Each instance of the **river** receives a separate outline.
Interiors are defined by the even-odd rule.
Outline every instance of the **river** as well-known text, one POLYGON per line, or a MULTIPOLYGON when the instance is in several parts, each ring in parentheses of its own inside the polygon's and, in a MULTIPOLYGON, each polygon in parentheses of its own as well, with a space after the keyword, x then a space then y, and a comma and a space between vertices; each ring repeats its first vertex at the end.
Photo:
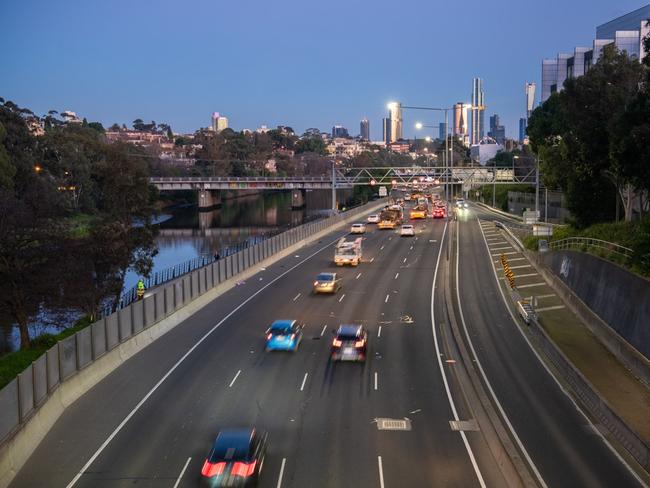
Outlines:
MULTIPOLYGON (((306 196, 306 207, 299 210, 291 210, 291 192, 269 192, 258 195, 252 195, 223 201, 223 205, 219 208, 204 212, 199 212, 196 206, 187 206, 168 209, 157 218, 159 231, 155 241, 158 251, 154 259, 153 273, 201 256, 208 257, 227 248, 255 236, 274 234, 327 214, 330 207, 331 197, 329 191, 307 191, 306 196)), ((56 333, 72 324, 81 316, 80 312, 73 310, 52 310, 41 307, 30 319, 30 336, 34 337, 46 332, 56 333)), ((0 316, 0 354, 15 350, 19 345, 19 334, 18 329, 9 316, 0 316)), ((124 289, 128 290, 136 284, 139 276, 129 270, 125 278, 124 289)))

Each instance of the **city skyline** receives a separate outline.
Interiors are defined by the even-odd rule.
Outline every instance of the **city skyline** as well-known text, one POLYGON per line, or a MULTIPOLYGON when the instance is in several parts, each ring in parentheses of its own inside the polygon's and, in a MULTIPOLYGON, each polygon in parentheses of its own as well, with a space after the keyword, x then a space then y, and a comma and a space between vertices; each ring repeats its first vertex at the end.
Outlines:
MULTIPOLYGON (((589 2, 584 0, 548 9, 544 16, 535 17, 535 23, 522 22, 534 15, 534 4, 504 0, 486 13, 485 21, 473 31, 477 37, 492 35, 496 24, 508 20, 512 31, 490 41, 501 57, 457 55, 471 52, 476 40, 456 37, 454 52, 438 51, 434 62, 422 64, 422 53, 454 35, 453 23, 441 22, 433 34, 425 19, 432 13, 441 18, 460 18, 474 5, 433 5, 413 0, 396 12, 395 34, 400 42, 379 38, 375 49, 388 58, 400 59, 399 63, 378 63, 375 56, 355 57, 353 62, 326 56, 324 40, 336 33, 344 44, 355 45, 359 38, 376 38, 385 20, 380 4, 369 10, 361 3, 350 6, 349 15, 332 23, 336 10, 289 1, 282 13, 273 12, 269 5, 258 4, 251 13, 241 5, 214 6, 205 2, 193 2, 195 8, 179 9, 175 4, 162 2, 156 10, 128 3, 130 16, 122 15, 128 4, 88 5, 75 1, 56 6, 37 0, 24 4, 6 4, 0 7, 3 17, 14 19, 0 34, 6 46, 14 39, 22 39, 16 48, 0 53, 5 75, 0 80, 0 96, 42 114, 51 109, 68 110, 109 125, 115 122, 128 124, 137 118, 167 122, 177 132, 190 132, 207 125, 205 117, 217 107, 230 118, 229 125, 236 130, 261 126, 291 125, 299 134, 309 127, 327 128, 335 124, 356 128, 363 115, 370 121, 371 140, 380 140, 386 103, 392 100, 411 105, 450 106, 457 101, 469 102, 472 78, 483 78, 490 113, 499 113, 509 138, 517 138, 518 119, 522 116, 520 88, 527 80, 540 84, 539 60, 594 38, 596 26, 641 6, 639 2, 624 0, 614 5, 605 1, 589 2), (265 49, 266 39, 275 43, 281 52, 292 53, 290 66, 265 49), (146 36, 149 47, 140 47, 146 54, 129 60, 129 54, 146 36), (75 29, 59 29, 53 37, 47 32, 50 25, 74 25, 75 29), (278 22, 296 29, 289 35, 274 27, 278 22), (351 30, 354 18, 363 11, 365 22, 351 30), (346 83, 338 83, 341 67, 346 71, 346 83), (289 82, 283 74, 289 67, 292 74, 289 82), (198 17, 193 13, 197 8, 204 12, 198 17), (511 39, 526 39, 525 44, 511 39), (192 29, 177 27, 191 24, 192 29)), ((440 114, 418 114, 404 113, 403 138, 415 137, 415 121, 438 126, 440 114)))

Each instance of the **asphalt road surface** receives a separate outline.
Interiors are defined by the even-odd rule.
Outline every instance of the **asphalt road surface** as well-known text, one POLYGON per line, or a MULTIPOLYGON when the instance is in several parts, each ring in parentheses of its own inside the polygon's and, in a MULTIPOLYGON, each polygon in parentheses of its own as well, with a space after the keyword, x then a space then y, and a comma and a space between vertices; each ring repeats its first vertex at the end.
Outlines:
MULTIPOLYGON (((333 263, 334 243, 345 231, 338 231, 267 268, 208 305, 113 372, 70 407, 58 421, 12 483, 12 487, 111 487, 115 486, 174 487, 196 486, 206 453, 219 428, 252 425, 269 431, 269 450, 259 485, 270 487, 442 487, 504 486, 505 482, 480 430, 453 431, 449 420, 472 420, 472 406, 466 403, 457 374, 456 352, 445 331, 446 311, 439 295, 442 274, 436 270, 448 265, 443 237, 451 235, 444 220, 417 221, 415 237, 401 237, 394 231, 380 231, 370 224, 363 241, 364 261, 357 267, 336 268, 333 263), (331 363, 328 356, 333 330, 341 323, 362 323, 369 331, 368 359, 364 364, 331 363), (304 324, 304 339, 296 353, 264 352, 264 331, 274 319, 295 319, 304 324), (334 270, 342 275, 343 287, 336 295, 311 295, 311 285, 317 273, 334 270), (411 430, 380 430, 381 419, 399 420, 411 430)), ((634 478, 591 428, 537 360, 512 321, 498 293, 480 228, 473 208, 465 220, 451 224, 460 238, 459 287, 463 317, 481 362, 503 409, 546 486, 637 486, 634 478)))

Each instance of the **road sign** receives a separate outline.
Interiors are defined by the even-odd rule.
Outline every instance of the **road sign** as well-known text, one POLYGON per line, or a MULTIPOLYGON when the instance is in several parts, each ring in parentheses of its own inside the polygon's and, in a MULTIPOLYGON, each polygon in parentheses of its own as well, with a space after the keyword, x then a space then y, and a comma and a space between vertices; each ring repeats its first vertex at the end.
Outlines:
POLYGON ((387 188, 384 186, 380 186, 379 189, 379 196, 382 197, 386 197, 387 195, 387 188))

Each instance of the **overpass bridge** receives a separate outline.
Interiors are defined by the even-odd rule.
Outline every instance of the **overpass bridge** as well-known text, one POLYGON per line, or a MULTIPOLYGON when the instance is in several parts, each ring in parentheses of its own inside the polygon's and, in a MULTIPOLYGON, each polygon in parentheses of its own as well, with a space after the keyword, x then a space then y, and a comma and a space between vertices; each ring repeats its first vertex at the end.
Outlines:
POLYGON ((292 208, 301 208, 305 206, 305 190, 331 190, 333 195, 332 202, 336 202, 335 193, 337 189, 348 189, 361 185, 391 186, 429 182, 451 185, 462 184, 465 189, 475 184, 507 184, 518 183, 535 185, 538 181, 538 168, 534 166, 523 167, 514 165, 501 167, 465 166, 458 167, 413 165, 407 166, 352 168, 334 167, 330 176, 319 176, 265 177, 254 176, 238 177, 185 176, 167 177, 150 177, 150 183, 157 187, 159 191, 185 191, 190 190, 198 192, 199 209, 206 210, 221 204, 221 191, 254 190, 286 190, 292 192, 292 208))

